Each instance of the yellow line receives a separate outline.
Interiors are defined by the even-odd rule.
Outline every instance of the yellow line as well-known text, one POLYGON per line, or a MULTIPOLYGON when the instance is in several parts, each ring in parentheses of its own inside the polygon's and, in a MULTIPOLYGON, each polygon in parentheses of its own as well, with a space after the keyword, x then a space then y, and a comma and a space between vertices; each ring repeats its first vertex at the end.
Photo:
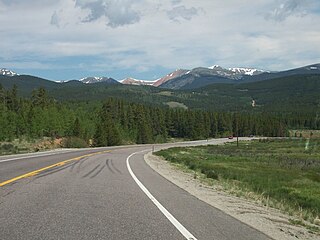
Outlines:
POLYGON ((61 166, 62 166, 72 161, 78 161, 85 157, 89 157, 95 155, 104 153, 111 152, 110 150, 105 150, 107 151, 96 152, 98 153, 93 153, 81 156, 63 161, 46 167, 30 172, 16 177, 0 183, 0 187, 4 186, 8 184, 19 180, 25 178, 29 177, 34 176, 44 171, 54 167, 61 166))

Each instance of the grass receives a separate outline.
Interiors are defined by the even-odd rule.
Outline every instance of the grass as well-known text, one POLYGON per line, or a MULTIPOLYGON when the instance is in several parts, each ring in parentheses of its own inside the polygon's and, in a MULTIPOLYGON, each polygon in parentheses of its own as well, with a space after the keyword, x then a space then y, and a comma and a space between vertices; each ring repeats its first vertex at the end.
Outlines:
POLYGON ((249 195, 252 193, 256 196, 261 196, 265 204, 269 206, 279 208, 293 215, 298 216, 302 219, 312 222, 320 215, 320 139, 300 139, 267 139, 240 143, 238 148, 235 143, 230 143, 223 145, 218 145, 182 148, 173 148, 157 152, 156 154, 164 157, 171 162, 181 164, 196 172, 200 172, 208 178, 214 179, 230 187, 240 189, 244 195, 249 195))
POLYGON ((176 102, 167 102, 166 104, 171 108, 179 108, 188 109, 188 107, 182 103, 176 102))
POLYGON ((166 96, 172 96, 173 94, 173 92, 167 91, 162 91, 156 94, 159 94, 157 95, 166 96))

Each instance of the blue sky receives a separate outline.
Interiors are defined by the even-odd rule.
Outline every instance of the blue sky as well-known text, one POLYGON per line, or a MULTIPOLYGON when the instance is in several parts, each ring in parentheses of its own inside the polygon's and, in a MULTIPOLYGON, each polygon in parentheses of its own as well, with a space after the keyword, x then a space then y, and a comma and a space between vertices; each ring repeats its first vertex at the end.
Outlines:
POLYGON ((314 0, 203 0, 36 0, 0 0, 0 68, 7 68, 20 73, 35 75, 53 80, 79 79, 86 76, 108 76, 118 80, 128 77, 150 80, 158 78, 178 68, 190 69, 201 66, 220 65, 224 67, 252 67, 268 70, 283 70, 320 62, 320 0, 314 0))

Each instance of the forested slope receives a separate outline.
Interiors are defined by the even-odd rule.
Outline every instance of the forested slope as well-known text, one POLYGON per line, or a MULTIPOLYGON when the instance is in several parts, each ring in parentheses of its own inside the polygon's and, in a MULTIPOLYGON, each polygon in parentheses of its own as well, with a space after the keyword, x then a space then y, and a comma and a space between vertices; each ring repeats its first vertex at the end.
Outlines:
POLYGON ((0 121, 0 140, 10 140, 24 136, 29 138, 44 137, 78 137, 88 142, 92 139, 95 146, 115 145, 127 143, 143 143, 164 142, 171 138, 199 139, 232 135, 238 130, 240 136, 256 135, 273 136, 285 136, 287 132, 286 119, 276 115, 264 113, 258 114, 254 113, 249 114, 218 112, 195 110, 172 109, 165 107, 158 107, 128 102, 119 99, 109 98, 102 102, 98 101, 58 101, 48 96, 44 88, 35 89, 29 98, 18 97, 18 87, 7 90, 1 88, 0 93, 1 98, 0 109, 1 116, 0 121))

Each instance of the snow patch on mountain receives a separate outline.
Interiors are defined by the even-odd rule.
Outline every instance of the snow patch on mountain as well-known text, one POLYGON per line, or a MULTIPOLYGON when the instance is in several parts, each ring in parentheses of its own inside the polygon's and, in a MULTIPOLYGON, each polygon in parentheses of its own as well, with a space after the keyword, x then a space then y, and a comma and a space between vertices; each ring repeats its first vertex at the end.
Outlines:
POLYGON ((207 68, 210 69, 222 68, 218 65, 214 65, 209 67, 207 68))
POLYGON ((240 67, 228 68, 224 68, 218 65, 214 65, 207 68, 208 69, 212 71, 211 74, 220 76, 225 77, 236 80, 242 79, 244 75, 251 76, 257 75, 267 72, 265 71, 253 68, 244 68, 240 67))
POLYGON ((227 69, 237 74, 246 75, 247 75, 251 76, 260 74, 265 72, 265 71, 252 68, 242 68, 236 67, 238 68, 231 68, 227 69))
POLYGON ((105 82, 110 81, 110 78, 106 77, 87 77, 80 79, 80 81, 86 84, 90 84, 94 83, 105 82))
POLYGON ((156 81, 157 80, 152 81, 146 80, 141 80, 129 77, 129 78, 124 79, 119 81, 120 83, 128 85, 148 85, 152 86, 156 81))
POLYGON ((0 75, 12 77, 15 76, 16 76, 20 75, 10 70, 3 68, 1 69, 0 70, 0 75))

